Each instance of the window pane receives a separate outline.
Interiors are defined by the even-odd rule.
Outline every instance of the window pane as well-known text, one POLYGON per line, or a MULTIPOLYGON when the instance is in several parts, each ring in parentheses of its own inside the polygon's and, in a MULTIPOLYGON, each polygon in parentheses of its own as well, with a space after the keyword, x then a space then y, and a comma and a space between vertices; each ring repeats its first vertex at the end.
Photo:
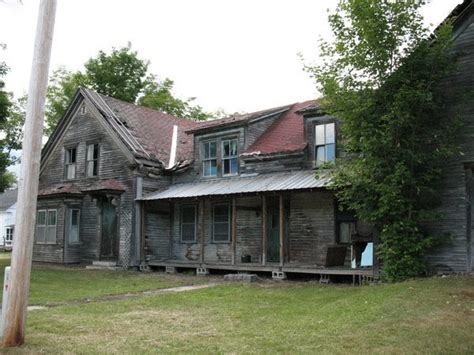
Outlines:
POLYGON ((315 140, 315 144, 317 145, 321 145, 325 144, 325 132, 324 125, 317 125, 315 129, 316 133, 315 134, 316 139, 315 140))
POLYGON ((342 243, 350 243, 351 237, 351 223, 349 223, 343 222, 345 223, 340 223, 339 234, 339 242, 342 243))
POLYGON ((326 161, 334 161, 335 159, 335 144, 327 144, 326 147, 326 161))
POLYGON ((48 213, 48 226, 55 226, 56 224, 56 211, 54 210, 49 210, 48 213))
POLYGON ((192 224, 184 223, 186 224, 182 224, 182 236, 181 234, 182 241, 194 241, 195 239, 195 226, 196 225, 192 224))
POLYGON ((234 157, 237 156, 237 152, 238 148, 237 150, 238 145, 237 143, 237 139, 233 139, 232 141, 231 139, 230 155, 234 157))
POLYGON ((205 142, 204 145, 204 158, 208 159, 209 158, 215 158, 216 156, 216 142, 214 141, 210 142, 205 142))
POLYGON ((237 174, 238 172, 238 162, 237 158, 234 158, 230 160, 230 173, 233 174, 237 174))
POLYGON ((230 153, 230 141, 223 141, 223 155, 224 159, 225 157, 229 157, 230 153))
POLYGON ((227 205, 215 205, 214 208, 214 216, 217 217, 222 218, 220 217, 225 217, 225 221, 229 220, 228 219, 229 211, 229 206, 227 205))
POLYGON ((230 161, 231 160, 227 159, 223 161, 223 174, 226 175, 230 174, 230 161))
POLYGON ((66 163, 75 163, 76 161, 76 150, 75 148, 71 148, 66 150, 66 163))
POLYGON ((79 210, 75 209, 74 209, 72 210, 71 211, 71 225, 75 226, 79 225, 79 210))
POLYGON ((98 159, 99 155, 99 146, 98 144, 94 144, 93 147, 93 159, 96 160, 98 159))
POLYGON ((87 150, 87 159, 88 161, 93 160, 94 156, 94 146, 96 145, 88 145, 87 150))
POLYGON ((317 147, 316 148, 316 165, 318 166, 324 162, 325 160, 325 146, 319 146, 317 147))
POLYGON ((206 176, 216 176, 217 174, 217 160, 209 160, 203 162, 203 175, 206 176))
POLYGON ((37 226, 36 233, 36 241, 39 243, 44 243, 45 241, 45 233, 46 227, 42 226, 37 226))
POLYGON ((325 143, 335 143, 335 124, 333 123, 332 123, 324 125, 326 126, 326 132, 325 139, 326 137, 325 143))
POLYGON ((67 179, 74 179, 75 177, 75 164, 70 164, 66 166, 67 174, 66 173, 67 179))
POLYGON ((215 223, 214 228, 214 234, 217 235, 225 235, 226 237, 228 236, 229 228, 229 224, 227 223, 215 223))
POLYGON ((183 207, 182 208, 182 223, 194 223, 195 221, 195 207, 193 206, 185 206, 183 207))
POLYGON ((78 243, 79 241, 79 226, 77 225, 75 226, 71 226, 69 232, 69 242, 72 243, 78 243))
POLYGON ((37 225, 46 225, 46 211, 38 211, 37 220, 37 225))
POLYGON ((56 243, 56 226, 48 226, 47 228, 46 243, 56 243))

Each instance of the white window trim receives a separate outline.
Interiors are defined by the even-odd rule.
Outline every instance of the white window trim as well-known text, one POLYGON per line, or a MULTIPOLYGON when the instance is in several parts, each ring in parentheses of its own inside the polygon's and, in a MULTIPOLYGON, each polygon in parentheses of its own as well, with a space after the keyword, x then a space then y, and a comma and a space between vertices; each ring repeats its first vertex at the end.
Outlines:
POLYGON ((314 154, 314 161, 316 166, 320 166, 320 165, 330 161, 335 161, 336 157, 336 123, 334 122, 327 122, 325 123, 319 123, 314 125, 314 150, 313 148, 314 154), (316 131, 318 126, 323 126, 324 128, 324 137, 325 143, 323 144, 317 144, 317 135, 316 131), (335 142, 331 143, 326 142, 327 136, 327 126, 329 126, 330 125, 334 125, 334 141, 335 142), (334 144, 334 160, 328 160, 327 157, 327 150, 326 146, 333 144, 334 144), (317 148, 319 147, 325 147, 324 152, 325 150, 324 159, 319 163, 318 164, 317 148))

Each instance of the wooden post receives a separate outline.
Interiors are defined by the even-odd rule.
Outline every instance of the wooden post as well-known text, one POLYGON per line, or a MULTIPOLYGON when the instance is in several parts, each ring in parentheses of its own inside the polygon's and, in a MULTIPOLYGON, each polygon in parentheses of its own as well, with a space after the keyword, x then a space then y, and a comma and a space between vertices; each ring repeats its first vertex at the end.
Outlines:
POLYGON ((237 219, 236 212, 237 214, 236 203, 236 199, 237 198, 233 197, 232 202, 232 214, 231 229, 231 233, 232 261, 232 265, 236 265, 236 247, 237 227, 237 219))
POLYGON ((267 223, 268 225, 267 218, 267 200, 265 195, 262 195, 262 244, 261 242, 262 248, 262 265, 265 266, 266 264, 267 244, 267 238, 268 240, 267 233, 267 223))
POLYGON ((22 345, 24 340, 33 247, 33 241, 36 219, 36 212, 43 126, 46 92, 56 8, 56 0, 40 0, 38 19, 28 97, 22 155, 22 168, 19 185, 15 230, 15 239, 12 256, 11 267, 11 276, 9 292, 9 301, 4 310, 5 314, 5 322, 3 346, 8 347, 22 345))
POLYGON ((174 237, 173 231, 175 223, 174 216, 175 218, 175 215, 174 210, 175 206, 171 199, 169 202, 170 218, 170 225, 169 242, 169 246, 168 257, 170 260, 174 259, 174 253, 173 248, 174 250, 174 246, 173 235, 174 237))
POLYGON ((200 262, 202 263, 204 262, 205 244, 205 239, 204 218, 204 209, 205 203, 204 199, 201 199, 199 203, 199 219, 198 224, 199 222, 200 240, 200 262))
POLYGON ((284 264, 284 259, 285 255, 284 248, 284 226, 284 210, 283 195, 279 195, 279 229, 280 259, 280 266, 282 267, 284 264))

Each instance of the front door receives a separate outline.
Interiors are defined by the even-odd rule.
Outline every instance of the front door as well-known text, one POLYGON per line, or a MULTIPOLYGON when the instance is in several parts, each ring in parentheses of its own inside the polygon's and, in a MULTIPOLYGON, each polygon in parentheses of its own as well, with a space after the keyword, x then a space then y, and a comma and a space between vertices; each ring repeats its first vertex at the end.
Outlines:
POLYGON ((279 229, 279 212, 278 208, 269 208, 268 215, 268 239, 267 260, 270 262, 280 262, 280 252, 279 229))
POLYGON ((101 247, 100 260, 110 260, 112 261, 117 259, 117 240, 117 217, 116 208, 109 200, 102 202, 101 215, 102 226, 101 229, 101 247))

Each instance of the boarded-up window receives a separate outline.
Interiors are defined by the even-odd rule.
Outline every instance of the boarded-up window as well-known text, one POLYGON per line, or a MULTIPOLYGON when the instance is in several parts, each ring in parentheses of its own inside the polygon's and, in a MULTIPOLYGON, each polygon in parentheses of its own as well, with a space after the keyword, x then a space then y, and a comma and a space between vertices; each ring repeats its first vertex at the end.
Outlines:
POLYGON ((78 209, 70 209, 69 212, 68 238, 69 244, 75 244, 79 243, 79 228, 80 214, 80 210, 78 209))
POLYGON ((232 139, 228 140, 222 140, 222 172, 223 176, 230 175, 234 175, 238 174, 238 143, 237 139, 232 139))
POLYGON ((203 161, 203 176, 217 176, 217 145, 216 141, 210 141, 208 142, 204 142, 202 147, 203 147, 202 157, 203 161))
POLYGON ((197 209, 195 205, 187 205, 181 207, 181 242, 195 242, 196 238, 196 219, 197 215, 196 211, 197 209))
POLYGON ((335 160, 335 123, 330 123, 328 124, 321 124, 315 126, 315 156, 316 166, 320 166, 322 163, 335 160))
POLYGON ((97 144, 91 144, 87 146, 87 176, 89 177, 93 177, 98 175, 99 161, 99 144, 95 143, 97 144))
POLYGON ((230 242, 230 208, 229 204, 217 204, 219 205, 214 205, 213 210, 213 242, 230 242))
POLYGON ((75 179, 76 175, 76 148, 69 148, 65 150, 65 175, 66 179, 75 179))
POLYGON ((55 244, 56 242, 57 211, 54 209, 49 210, 40 210, 38 211, 36 227, 36 242, 39 243, 55 244))

